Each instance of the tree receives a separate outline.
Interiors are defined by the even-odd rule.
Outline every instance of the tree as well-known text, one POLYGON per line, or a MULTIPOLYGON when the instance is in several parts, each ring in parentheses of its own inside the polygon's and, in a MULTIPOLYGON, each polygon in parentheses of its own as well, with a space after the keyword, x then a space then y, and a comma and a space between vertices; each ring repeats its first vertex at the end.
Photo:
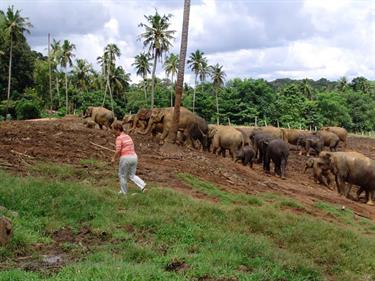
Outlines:
POLYGON ((167 75, 167 77, 171 76, 172 89, 171 96, 171 108, 173 105, 173 92, 174 88, 173 86, 174 82, 173 79, 176 74, 177 74, 178 70, 179 63, 179 59, 178 55, 172 53, 169 57, 166 58, 164 65, 164 69, 167 75))
POLYGON ((125 89, 129 87, 130 75, 129 73, 126 73, 124 69, 120 66, 116 67, 110 77, 110 84, 111 84, 113 88, 113 92, 114 96, 121 98, 123 98, 121 94, 125 89))
POLYGON ((210 66, 210 74, 212 81, 214 89, 216 100, 217 120, 217 124, 219 124, 219 109, 218 96, 218 92, 221 87, 224 83, 225 78, 226 74, 225 73, 222 69, 223 66, 221 66, 218 64, 217 64, 213 66, 210 66))
POLYGON ((169 142, 175 143, 177 137, 177 133, 179 124, 180 114, 180 107, 183 89, 184 73, 188 39, 189 20, 190 10, 190 0, 185 0, 184 3, 183 24, 182 29, 181 43, 180 52, 179 59, 180 57, 176 87, 176 94, 174 111, 172 128, 168 138, 169 142))
POLYGON ((151 54, 154 61, 153 63, 152 78, 151 104, 151 108, 155 107, 154 106, 155 78, 155 73, 158 59, 161 59, 164 53, 168 52, 172 45, 171 40, 174 39, 173 34, 176 32, 173 30, 169 30, 171 14, 167 15, 160 16, 156 10, 155 15, 143 16, 147 19, 147 24, 141 23, 138 25, 145 28, 145 32, 139 35, 139 39, 143 39, 143 45, 148 48, 148 52, 151 54))
POLYGON ((67 71, 67 67, 71 67, 73 65, 72 60, 72 59, 75 55, 73 53, 74 48, 75 50, 75 45, 69 42, 69 40, 64 40, 63 45, 62 43, 61 49, 60 64, 65 70, 65 82, 66 102, 66 111, 67 115, 69 113, 68 102, 68 82, 67 71))
POLYGON ((148 75, 151 71, 150 70, 151 63, 150 65, 150 55, 147 53, 141 53, 135 57, 135 61, 132 65, 136 68, 136 74, 142 77, 143 79, 143 84, 144 92, 145 102, 147 105, 147 93, 146 89, 147 73, 148 75))
POLYGON ((341 92, 345 92, 349 85, 348 86, 348 81, 346 77, 344 76, 340 78, 338 82, 337 89, 341 92))
POLYGON ((116 44, 109 44, 105 47, 103 57, 99 57, 98 60, 101 60, 102 65, 103 73, 107 80, 105 90, 103 101, 103 106, 105 102, 106 93, 106 89, 108 88, 110 93, 112 112, 114 110, 113 105, 113 99, 111 83, 111 77, 114 72, 115 72, 116 66, 116 57, 120 57, 121 53, 120 50, 116 44))
POLYGON ((203 56, 204 52, 199 51, 201 50, 196 50, 193 54, 192 52, 189 59, 187 62, 191 70, 194 72, 195 76, 195 86, 193 94, 193 112, 195 112, 195 98, 197 83, 198 75, 200 79, 199 80, 204 81, 207 71, 207 59, 203 56))
POLYGON ((90 80, 89 75, 92 69, 92 66, 86 60, 82 59, 76 59, 76 64, 73 69, 73 74, 76 81, 76 83, 79 89, 83 91, 88 91, 89 84, 90 80))
POLYGON ((20 38, 24 39, 24 32, 31 34, 29 28, 32 28, 32 25, 27 17, 21 17, 19 10, 14 11, 14 6, 10 6, 12 7, 8 7, 6 14, 1 10, 0 13, 4 21, 5 34, 10 41, 9 58, 8 86, 7 95, 7 106, 6 115, 8 112, 9 103, 11 87, 12 65, 12 59, 13 43, 20 38))
POLYGON ((60 107, 60 102, 59 83, 59 77, 57 67, 60 63, 61 57, 61 50, 62 52, 61 46, 61 42, 54 39, 51 45, 51 48, 52 50, 50 54, 51 58, 50 59, 52 64, 52 68, 54 69, 56 68, 55 83, 56 90, 59 101, 58 107, 59 105, 60 107))

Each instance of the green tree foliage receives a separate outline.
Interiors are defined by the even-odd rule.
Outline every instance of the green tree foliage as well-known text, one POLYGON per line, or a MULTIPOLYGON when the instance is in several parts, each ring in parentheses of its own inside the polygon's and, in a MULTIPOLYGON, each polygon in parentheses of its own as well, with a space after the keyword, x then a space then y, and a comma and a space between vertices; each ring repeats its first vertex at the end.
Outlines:
POLYGON ((139 26, 145 28, 145 31, 139 35, 139 39, 143 40, 143 44, 145 48, 147 48, 153 59, 152 81, 151 104, 151 109, 154 105, 155 73, 157 64, 157 60, 162 58, 163 54, 169 51, 172 46, 173 34, 176 32, 173 30, 169 30, 171 14, 162 16, 156 11, 154 15, 144 16, 148 24, 140 23, 139 26))

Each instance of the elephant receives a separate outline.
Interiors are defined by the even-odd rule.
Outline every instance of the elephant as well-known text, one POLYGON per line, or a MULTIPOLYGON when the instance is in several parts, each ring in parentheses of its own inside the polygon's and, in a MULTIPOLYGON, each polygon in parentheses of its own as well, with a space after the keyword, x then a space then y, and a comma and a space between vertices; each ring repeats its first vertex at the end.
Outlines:
POLYGON ((227 126, 222 126, 217 129, 217 130, 213 136, 212 145, 214 155, 218 150, 219 154, 221 152, 223 152, 225 156, 225 150, 228 149, 233 160, 235 161, 236 154, 238 150, 239 150, 244 146, 244 142, 242 133, 234 128, 235 127, 227 126))
POLYGON ((330 151, 336 151, 339 141, 339 137, 334 133, 327 131, 317 131, 319 132, 314 132, 313 135, 315 135, 321 138, 323 142, 323 145, 329 147, 330 149, 330 151))
POLYGON ((304 147, 306 155, 309 156, 310 154, 310 148, 314 149, 317 155, 322 151, 324 146, 323 141, 319 136, 312 134, 305 134, 305 135, 298 138, 297 145, 297 150, 300 150, 299 154, 301 155, 303 154, 302 147, 304 147))
POLYGON ((84 118, 91 117, 99 126, 102 130, 104 125, 107 129, 111 128, 112 123, 115 121, 115 117, 113 112, 103 107, 93 107, 89 106, 86 111, 84 118))
POLYGON ((243 136, 244 141, 244 145, 247 146, 251 144, 250 138, 250 134, 249 134, 246 132, 248 131, 243 128, 235 127, 235 129, 241 132, 243 136))
MULTIPOLYGON (((208 150, 208 143, 207 139, 208 127, 207 122, 202 118, 197 115, 184 107, 180 107, 180 118, 179 123, 178 130, 182 131, 188 143, 194 147, 194 140, 199 140, 202 145, 204 150, 208 150)), ((156 108, 152 110, 148 123, 147 128, 143 132, 139 131, 140 134, 148 134, 156 123, 162 123, 163 129, 162 133, 160 137, 160 144, 163 144, 169 133, 172 127, 173 123, 173 119, 174 107, 170 107, 168 108, 156 108)))
POLYGON ((253 129, 252 134, 251 132, 250 137, 251 139, 251 135, 256 134, 260 132, 269 134, 273 136, 275 138, 284 139, 284 132, 282 129, 271 126, 266 126, 264 127, 260 127, 253 129))
POLYGON ((274 139, 274 136, 268 133, 264 133, 260 131, 254 132, 253 132, 251 136, 250 136, 253 147, 255 151, 255 158, 257 159, 257 163, 261 163, 263 160, 265 154, 264 152, 263 143, 264 141, 268 141, 274 139))
POLYGON ((253 167, 253 160, 255 155, 255 151, 254 150, 251 146, 247 145, 246 145, 236 152, 236 162, 240 160, 241 160, 242 164, 245 166, 249 165, 252 169, 253 167))
POLYGON ((270 140, 263 141, 263 146, 265 153, 263 164, 263 168, 268 174, 270 171, 270 165, 271 159, 274 164, 275 175, 279 175, 282 179, 286 179, 285 174, 286 167, 289 154, 289 148, 287 143, 281 139, 274 139, 270 140))
POLYGON ((90 118, 85 118, 83 122, 83 123, 86 127, 91 129, 94 128, 95 128, 96 124, 96 122, 90 118))
POLYGON ((138 110, 137 114, 134 115, 132 127, 129 130, 129 132, 131 132, 135 130, 139 127, 138 131, 142 131, 146 129, 147 125, 152 113, 152 110, 150 109, 143 109, 145 108, 138 110))
POLYGON ((283 140, 288 143, 292 145, 297 145, 299 139, 302 137, 303 137, 310 133, 309 132, 295 129, 281 129, 281 130, 283 133, 283 140))
POLYGON ((351 186, 345 191, 345 183, 352 185, 356 185, 360 187, 357 193, 357 200, 359 198, 360 193, 363 189, 366 193, 367 203, 369 205, 374 205, 372 198, 375 190, 375 161, 358 152, 331 152, 323 151, 318 155, 330 168, 335 176, 335 179, 338 193, 347 197, 350 191, 351 186))
POLYGON ((305 166, 304 173, 306 173, 307 169, 312 168, 313 170, 314 181, 317 183, 323 184, 327 187, 334 181, 334 177, 328 165, 320 158, 314 157, 316 158, 310 158, 306 161, 305 166))
POLYGON ((127 129, 128 132, 133 126, 135 117, 135 114, 129 114, 131 115, 126 115, 124 116, 122 121, 123 125, 123 127, 127 129))
POLYGON ((324 131, 328 131, 336 134, 343 143, 345 149, 347 146, 347 139, 348 133, 346 129, 341 127, 323 127, 319 130, 324 131))

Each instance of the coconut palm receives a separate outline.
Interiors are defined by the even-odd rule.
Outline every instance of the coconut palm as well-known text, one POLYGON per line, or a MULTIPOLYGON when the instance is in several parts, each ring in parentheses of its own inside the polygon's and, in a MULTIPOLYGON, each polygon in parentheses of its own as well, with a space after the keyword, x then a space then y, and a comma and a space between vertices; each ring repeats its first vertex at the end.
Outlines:
POLYGON ((87 91, 88 89, 90 77, 89 77, 92 67, 86 60, 82 59, 76 59, 76 64, 73 69, 73 73, 75 77, 78 88, 82 90, 87 91))
POLYGON ((64 41, 61 47, 60 64, 65 70, 65 82, 66 102, 66 111, 67 115, 69 113, 68 102, 68 84, 67 69, 68 67, 72 67, 73 64, 72 59, 75 55, 74 56, 73 51, 76 49, 75 44, 73 44, 68 40, 64 40, 64 41))
POLYGON ((22 17, 19 10, 15 11, 13 6, 8 7, 6 14, 2 11, 0 11, 0 14, 3 19, 3 24, 5 36, 10 40, 9 57, 8 85, 7 96, 7 104, 6 115, 8 112, 9 103, 11 87, 12 65, 12 61, 13 43, 22 38, 24 38, 23 34, 26 33, 30 34, 29 28, 32 28, 32 25, 27 17, 22 17))
POLYGON ((347 78, 344 76, 339 79, 337 87, 339 91, 344 92, 348 87, 349 86, 347 78))
POLYGON ((151 63, 150 65, 150 55, 147 53, 141 53, 135 57, 135 62, 131 65, 135 67, 137 75, 142 77, 143 79, 143 84, 144 92, 145 102, 147 105, 147 94, 146 87, 147 73, 148 75, 151 71, 150 70, 151 63))
MULTIPOLYGON (((120 50, 116 44, 109 44, 105 47, 103 57, 100 57, 102 64, 103 74, 106 78, 107 80, 105 89, 108 87, 111 99, 111 104, 112 110, 113 112, 113 100, 111 82, 111 76, 114 72, 116 68, 116 60, 121 54, 120 50)), ((103 100, 103 106, 105 101, 106 91, 105 92, 103 100)))
POLYGON ((219 124, 219 109, 218 96, 218 92, 221 87, 224 83, 225 78, 226 74, 225 73, 222 69, 223 66, 221 66, 218 64, 217 64, 213 66, 210 66, 210 73, 209 73, 211 77, 215 93, 216 100, 217 116, 217 124, 219 124))
MULTIPOLYGON (((58 64, 60 63, 61 51, 61 44, 60 40, 58 41, 57 42, 54 38, 51 44, 51 48, 52 50, 50 54, 51 58, 52 66, 53 69, 57 68, 58 64)), ((58 97, 60 97, 59 90, 59 80, 58 73, 56 73, 55 78, 56 89, 58 97)), ((60 105, 60 98, 59 100, 59 107, 60 105)))
POLYGON ((143 44, 148 50, 154 60, 153 64, 152 77, 151 105, 152 109, 154 106, 155 77, 155 73, 158 59, 161 59, 164 53, 168 52, 172 45, 171 40, 174 39, 173 34, 176 32, 173 30, 169 30, 170 23, 170 19, 173 15, 166 15, 160 16, 156 10, 155 15, 145 16, 148 24, 140 23, 140 27, 145 27, 145 32, 141 33, 138 38, 143 40, 143 44))
POLYGON ((169 142, 175 143, 177 137, 177 133, 180 117, 180 107, 183 89, 184 76, 185 66, 188 38, 189 21, 190 7, 190 0, 185 0, 184 3, 183 24, 181 38, 181 45, 179 58, 180 58, 177 76, 176 89, 176 95, 174 111, 173 122, 169 138, 169 142))
POLYGON ((204 56, 204 52, 199 51, 201 50, 196 50, 195 52, 191 53, 188 61, 187 62, 191 70, 194 72, 195 76, 195 87, 193 93, 193 112, 195 112, 195 97, 197 85, 198 76, 202 78, 204 74, 205 75, 203 71, 200 71, 204 68, 204 64, 205 65, 207 69, 207 60, 204 56))
POLYGON ((173 94, 174 86, 173 88, 174 83, 173 79, 176 74, 177 74, 178 70, 179 59, 178 55, 172 53, 169 57, 166 58, 164 65, 164 69, 167 75, 167 77, 171 76, 172 89, 171 94, 171 108, 173 105, 173 94))
POLYGON ((120 66, 115 68, 110 77, 110 82, 113 88, 113 92, 114 96, 121 97, 121 93, 123 93, 126 88, 129 87, 130 78, 130 74, 125 72, 125 70, 120 66))

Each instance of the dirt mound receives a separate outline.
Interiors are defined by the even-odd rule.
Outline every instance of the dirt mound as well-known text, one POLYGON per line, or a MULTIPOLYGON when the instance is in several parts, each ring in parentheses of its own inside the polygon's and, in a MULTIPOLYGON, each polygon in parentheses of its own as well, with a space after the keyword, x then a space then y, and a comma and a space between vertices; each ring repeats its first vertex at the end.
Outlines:
MULTIPOLYGON (((324 201, 345 206, 351 208, 355 213, 375 220, 375 208, 367 205, 340 197, 335 190, 330 190, 314 183, 309 173, 303 174, 304 163, 307 157, 297 155, 296 151, 291 150, 287 171, 287 180, 282 180, 273 176, 264 174, 260 165, 255 165, 254 169, 233 163, 232 159, 219 157, 207 152, 201 152, 181 147, 181 153, 172 157, 167 156, 162 153, 158 144, 151 137, 134 134, 133 137, 138 155, 140 160, 137 173, 148 182, 163 186, 173 187, 177 190, 201 199, 215 200, 192 188, 180 180, 178 176, 179 173, 188 173, 216 184, 221 188, 230 192, 254 194, 261 192, 276 192, 296 199, 304 203, 308 207, 304 211, 317 216, 325 216, 312 206, 318 201, 324 201)), ((27 173, 28 168, 38 161, 62 163, 66 163, 79 167, 85 167, 81 160, 95 159, 109 164, 97 170, 98 175, 104 177, 108 175, 108 171, 113 171, 114 167, 110 165, 110 160, 113 153, 115 136, 111 131, 86 128, 78 117, 71 117, 57 120, 40 120, 36 122, 17 121, 5 122, 0 122, 0 167, 22 173, 27 173)), ((375 159, 375 139, 350 137, 348 145, 350 149, 359 151, 375 159)))

